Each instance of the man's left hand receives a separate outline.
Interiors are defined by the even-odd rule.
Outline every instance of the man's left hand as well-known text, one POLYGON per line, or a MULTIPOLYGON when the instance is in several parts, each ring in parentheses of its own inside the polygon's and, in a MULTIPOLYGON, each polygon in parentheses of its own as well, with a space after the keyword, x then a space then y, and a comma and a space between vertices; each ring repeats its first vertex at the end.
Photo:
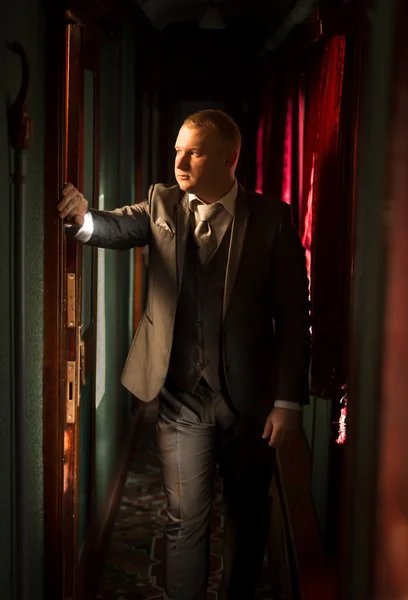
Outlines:
POLYGON ((277 448, 281 446, 292 438, 294 434, 300 430, 301 424, 301 410, 296 410, 276 407, 275 406, 267 417, 262 438, 267 439, 269 438, 268 445, 277 448))

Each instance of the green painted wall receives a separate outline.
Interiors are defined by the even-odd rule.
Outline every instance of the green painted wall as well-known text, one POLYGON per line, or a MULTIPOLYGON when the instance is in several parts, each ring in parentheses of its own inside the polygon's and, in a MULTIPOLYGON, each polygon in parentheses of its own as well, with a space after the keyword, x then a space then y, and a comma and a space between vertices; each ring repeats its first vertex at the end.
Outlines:
POLYGON ((315 436, 313 459, 311 489, 315 504, 316 511, 321 531, 325 535, 327 510, 328 488, 329 448, 331 437, 331 423, 330 419, 331 413, 331 401, 316 398, 316 413, 315 436))
POLYGON ((327 509, 328 493, 328 487, 329 449, 331 437, 331 401, 315 397, 311 397, 309 405, 303 408, 303 427, 307 441, 310 448, 314 437, 312 461, 312 469, 310 487, 314 503, 319 526, 322 536, 325 536, 327 509), (314 432, 313 429, 313 420, 314 422, 314 432))
POLYGON ((2 600, 11 600, 13 591, 13 544, 14 496, 12 485, 14 473, 13 464, 13 406, 12 351, 13 345, 11 324, 13 305, 12 295, 13 217, 13 196, 9 181, 10 167, 13 163, 13 156, 8 147, 6 114, 5 110, 7 101, 14 99, 19 89, 21 78, 20 60, 6 48, 6 43, 17 41, 22 44, 29 58, 31 81, 28 103, 29 113, 34 122, 34 135, 28 154, 27 203, 26 228, 27 233, 26 248, 27 274, 25 293, 26 297, 27 341, 27 367, 29 471, 29 557, 30 563, 29 582, 30 596, 33 600, 42 598, 43 520, 42 435, 42 358, 43 336, 43 222, 44 92, 44 27, 42 6, 39 0, 16 0, 12 3, 2 3, 0 12, 0 232, 0 481, 0 596, 2 600))
MULTIPOLYGON (((119 380, 129 345, 129 331, 132 327, 131 314, 133 283, 131 272, 131 264, 133 252, 120 252, 105 250, 105 320, 106 342, 106 384, 105 393, 97 409, 96 428, 96 483, 97 510, 101 509, 106 499, 106 494, 114 476, 117 463, 130 421, 130 398, 126 390, 120 385, 119 380)), ((125 27, 121 50, 121 40, 117 37, 103 44, 101 55, 101 79, 100 83, 101 119, 100 194, 104 196, 104 207, 109 210, 122 205, 134 202, 134 81, 134 48, 131 31, 125 27), (123 55, 122 69, 119 68, 121 51, 123 55)))

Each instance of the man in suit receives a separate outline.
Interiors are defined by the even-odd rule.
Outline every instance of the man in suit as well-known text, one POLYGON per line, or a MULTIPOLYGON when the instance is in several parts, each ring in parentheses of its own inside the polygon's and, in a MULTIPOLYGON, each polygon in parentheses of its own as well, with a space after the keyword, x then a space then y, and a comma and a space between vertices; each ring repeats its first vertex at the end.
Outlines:
POLYGON ((268 531, 269 489, 273 472, 275 449, 300 427, 301 405, 308 402, 309 330, 308 284, 304 250, 292 222, 289 205, 245 190, 234 178, 241 145, 241 134, 235 122, 222 111, 204 110, 185 119, 176 141, 175 173, 177 185, 152 185, 145 202, 111 211, 90 210, 85 199, 71 184, 65 185, 59 207, 60 215, 69 226, 66 233, 81 242, 103 248, 124 249, 149 245, 148 293, 146 307, 123 371, 122 382, 138 399, 148 402, 159 396, 157 436, 163 483, 168 505, 168 523, 165 533, 164 600, 205 600, 209 566, 209 542, 212 487, 217 462, 222 476, 226 511, 224 551, 224 572, 219 598, 252 600, 260 574, 268 531))

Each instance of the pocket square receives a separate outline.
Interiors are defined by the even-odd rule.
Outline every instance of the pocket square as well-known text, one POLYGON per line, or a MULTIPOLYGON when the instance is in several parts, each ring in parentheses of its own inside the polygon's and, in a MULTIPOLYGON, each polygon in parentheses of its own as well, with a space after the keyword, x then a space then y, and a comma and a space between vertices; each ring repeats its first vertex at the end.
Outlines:
POLYGON ((173 233, 171 229, 167 223, 165 222, 163 218, 159 216, 155 222, 155 224, 159 226, 172 233, 173 233))

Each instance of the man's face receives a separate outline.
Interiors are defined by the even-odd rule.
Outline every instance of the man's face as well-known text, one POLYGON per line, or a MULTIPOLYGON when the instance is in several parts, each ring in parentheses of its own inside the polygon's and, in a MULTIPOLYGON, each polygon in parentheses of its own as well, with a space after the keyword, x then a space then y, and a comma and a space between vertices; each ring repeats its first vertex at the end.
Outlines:
POLYGON ((212 193, 230 177, 231 171, 231 163, 234 159, 234 153, 220 137, 218 132, 210 126, 196 127, 190 127, 183 125, 180 130, 175 145, 176 154, 175 163, 175 174, 177 182, 183 191, 196 194, 200 197, 212 193))

